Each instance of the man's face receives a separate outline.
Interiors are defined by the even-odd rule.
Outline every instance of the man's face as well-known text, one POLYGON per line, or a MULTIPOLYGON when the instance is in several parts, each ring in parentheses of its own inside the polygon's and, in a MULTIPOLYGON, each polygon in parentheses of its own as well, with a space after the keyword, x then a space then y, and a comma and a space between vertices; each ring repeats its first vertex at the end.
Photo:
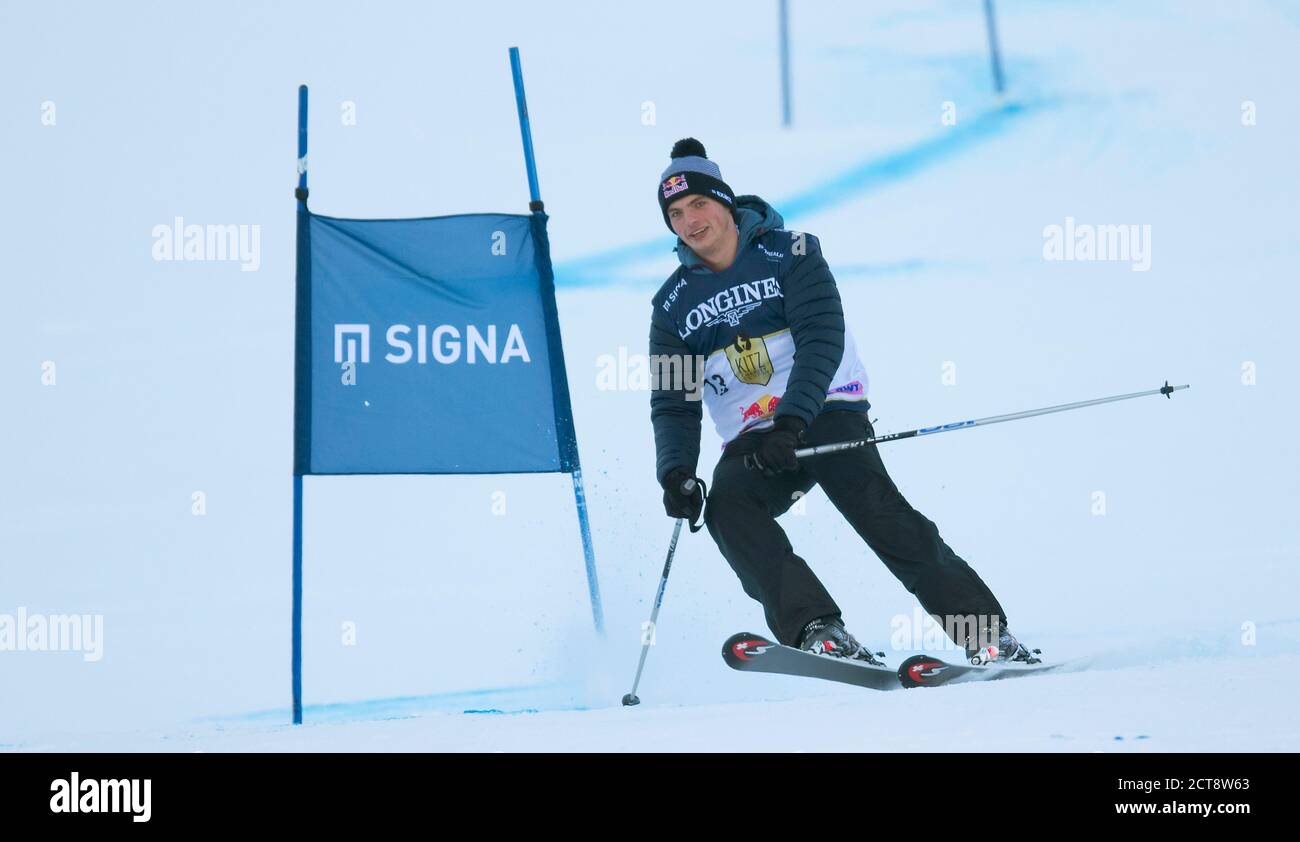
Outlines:
POLYGON ((701 195, 694 194, 680 198, 669 205, 668 218, 675 233, 698 254, 705 255, 715 252, 734 228, 735 224, 730 210, 719 202, 701 195))

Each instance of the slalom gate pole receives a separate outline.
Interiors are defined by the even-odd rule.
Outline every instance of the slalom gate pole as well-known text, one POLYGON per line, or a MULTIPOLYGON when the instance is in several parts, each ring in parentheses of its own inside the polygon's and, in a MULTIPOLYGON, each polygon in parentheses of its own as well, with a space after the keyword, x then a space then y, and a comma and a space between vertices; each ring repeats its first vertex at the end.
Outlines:
POLYGON ((304 84, 298 88, 298 184, 294 193, 297 201, 296 222, 294 440, 291 600, 291 715, 294 726, 303 723, 302 661, 303 565, 303 476, 310 473, 310 382, 310 261, 307 169, 308 135, 308 87, 304 84))

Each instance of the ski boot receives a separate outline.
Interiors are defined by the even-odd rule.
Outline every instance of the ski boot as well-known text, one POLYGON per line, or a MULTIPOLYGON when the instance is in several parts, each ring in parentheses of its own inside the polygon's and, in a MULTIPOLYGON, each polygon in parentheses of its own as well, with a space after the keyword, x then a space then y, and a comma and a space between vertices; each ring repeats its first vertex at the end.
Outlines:
POLYGON ((884 662, 878 659, 885 657, 883 652, 873 653, 860 644, 855 638, 844 629, 842 620, 836 617, 825 617, 812 620, 802 630, 797 648, 817 654, 849 659, 862 662, 873 666, 885 666, 884 662))
POLYGON ((980 641, 992 639, 990 627, 982 628, 974 640, 968 638, 965 646, 969 662, 973 665, 980 666, 992 663, 1007 664, 1011 663, 1022 664, 1036 664, 1042 661, 1036 656, 1042 653, 1040 649, 1030 650, 1018 641, 1009 631, 1005 623, 999 623, 996 644, 981 645, 980 641))

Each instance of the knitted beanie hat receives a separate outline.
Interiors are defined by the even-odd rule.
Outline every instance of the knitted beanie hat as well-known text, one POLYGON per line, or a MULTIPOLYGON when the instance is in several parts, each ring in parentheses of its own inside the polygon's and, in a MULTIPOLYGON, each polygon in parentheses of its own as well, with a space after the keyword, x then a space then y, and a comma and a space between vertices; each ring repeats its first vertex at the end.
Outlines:
POLYGON ((707 158, 705 147, 695 138, 684 138, 675 143, 671 152, 672 161, 661 175, 657 196, 665 222, 672 231, 672 225, 668 218, 668 208, 670 204, 683 196, 695 194, 702 195, 720 202, 735 215, 735 196, 733 191, 722 179, 720 169, 717 164, 707 158))

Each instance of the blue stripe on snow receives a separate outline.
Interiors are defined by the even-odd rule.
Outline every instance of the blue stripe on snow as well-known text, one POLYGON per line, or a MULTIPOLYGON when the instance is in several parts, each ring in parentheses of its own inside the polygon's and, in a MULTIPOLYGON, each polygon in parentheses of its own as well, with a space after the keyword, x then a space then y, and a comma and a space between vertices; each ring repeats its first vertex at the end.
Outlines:
MULTIPOLYGON (((586 706, 578 703, 579 692, 570 685, 559 683, 528 686, 496 688, 425 695, 306 705, 303 720, 307 724, 400 718, 406 718, 428 713, 477 713, 491 710, 504 713, 533 712, 540 710, 586 710, 586 706)), ((283 708, 242 714, 206 717, 197 721, 216 723, 284 721, 287 712, 283 708)))
MULTIPOLYGON (((830 179, 773 204, 786 219, 819 212, 851 200, 864 193, 910 177, 1003 133, 1018 118, 1055 107, 1060 104, 1060 100, 1045 99, 1029 102, 1011 102, 958 124, 933 137, 884 156, 865 160, 830 179)), ((602 285, 611 283, 617 274, 617 268, 626 264, 672 256, 672 243, 663 238, 655 238, 555 264, 556 285, 566 287, 602 285)))

